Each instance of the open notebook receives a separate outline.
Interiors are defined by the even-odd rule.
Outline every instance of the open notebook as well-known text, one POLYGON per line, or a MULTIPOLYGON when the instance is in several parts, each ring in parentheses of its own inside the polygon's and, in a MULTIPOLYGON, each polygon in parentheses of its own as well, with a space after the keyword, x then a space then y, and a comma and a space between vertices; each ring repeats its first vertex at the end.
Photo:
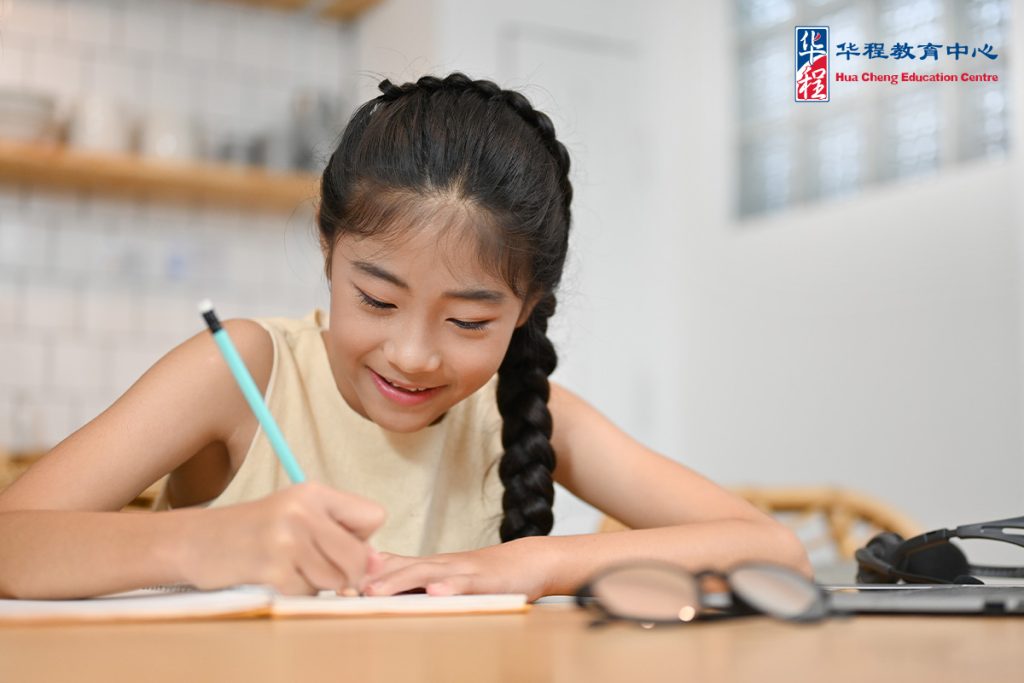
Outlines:
POLYGON ((436 596, 413 594, 384 597, 341 597, 325 590, 317 596, 283 596, 264 586, 244 586, 214 591, 202 591, 176 586, 144 589, 94 598, 71 600, 0 600, 0 625, 8 623, 29 623, 135 621, 148 621, 276 617, 339 617, 348 616, 474 614, 521 612, 529 608, 524 594, 436 596))

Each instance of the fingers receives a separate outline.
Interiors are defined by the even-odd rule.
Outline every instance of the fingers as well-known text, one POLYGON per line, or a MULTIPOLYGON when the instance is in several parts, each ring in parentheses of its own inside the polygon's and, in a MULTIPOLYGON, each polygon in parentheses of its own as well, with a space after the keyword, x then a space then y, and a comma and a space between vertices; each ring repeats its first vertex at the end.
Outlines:
POLYGON ((376 552, 368 563, 367 570, 360 588, 365 592, 367 584, 377 581, 399 570, 411 565, 424 562, 424 558, 416 557, 411 557, 382 552, 376 552))
POLYGON ((275 580, 271 581, 270 584, 278 593, 285 595, 315 595, 318 591, 317 587, 306 578, 301 571, 296 568, 280 572, 275 580))
POLYGON ((387 553, 381 553, 371 549, 367 560, 366 571, 366 576, 373 576, 380 574, 387 556, 387 553))
POLYGON ((386 514, 383 507, 374 502, 356 495, 325 488, 324 497, 327 511, 330 516, 350 531, 358 538, 365 541, 383 524, 386 514))
POLYGON ((316 590, 325 589, 339 589, 347 587, 349 580, 346 572, 325 555, 315 537, 311 537, 301 548, 296 559, 296 565, 297 569, 309 584, 316 590))
POLYGON ((335 572, 341 576, 332 584, 320 584, 322 588, 334 590, 343 590, 347 588, 359 588, 368 569, 369 560, 373 555, 372 548, 352 535, 348 530, 331 519, 324 518, 313 522, 312 537, 315 552, 334 568, 335 572))
POLYGON ((433 596, 440 596, 463 595, 478 592, 474 587, 474 576, 464 575, 453 575, 439 581, 435 581, 427 584, 426 589, 427 594, 433 596))
POLYGON ((414 589, 426 587, 430 583, 438 582, 450 576, 453 570, 450 566, 444 563, 425 561, 418 561, 374 579, 364 586, 364 594, 369 595, 392 595, 414 589))
POLYGON ((340 492, 318 483, 308 482, 274 494, 268 510, 274 530, 269 536, 269 555, 275 565, 280 564, 280 568, 272 572, 274 587, 287 583, 289 591, 308 592, 292 578, 279 578, 276 574, 295 568, 310 589, 342 590, 360 585, 367 568, 367 561, 372 549, 364 538, 383 521, 383 509, 368 500, 340 492), (337 518, 344 517, 348 523, 337 518))

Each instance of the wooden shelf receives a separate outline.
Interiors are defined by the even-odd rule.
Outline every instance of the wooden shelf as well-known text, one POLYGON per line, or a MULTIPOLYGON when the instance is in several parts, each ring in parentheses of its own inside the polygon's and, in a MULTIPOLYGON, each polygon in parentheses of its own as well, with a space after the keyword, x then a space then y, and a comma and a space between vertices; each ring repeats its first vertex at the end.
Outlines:
POLYGON ((102 195, 163 201, 182 201, 209 204, 242 206, 265 210, 289 211, 318 194, 318 176, 304 173, 274 173, 259 169, 225 165, 147 160, 136 156, 84 152, 57 146, 21 143, 0 140, 0 182, 42 188, 92 192, 102 195))
POLYGON ((239 4, 244 4, 259 7, 277 9, 288 11, 303 11, 313 13, 326 18, 344 21, 352 20, 374 5, 378 4, 381 0, 227 0, 239 4))

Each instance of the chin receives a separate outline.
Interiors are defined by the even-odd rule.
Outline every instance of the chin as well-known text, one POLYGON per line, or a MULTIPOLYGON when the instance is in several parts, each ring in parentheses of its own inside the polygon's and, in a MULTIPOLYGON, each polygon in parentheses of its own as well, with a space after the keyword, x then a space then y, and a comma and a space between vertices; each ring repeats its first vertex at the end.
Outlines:
POLYGON ((367 417, 378 426, 388 431, 398 433, 413 433, 433 424, 446 410, 439 413, 435 410, 427 412, 405 412, 398 408, 387 406, 382 409, 378 406, 369 406, 367 417))
POLYGON ((427 420, 421 419, 415 419, 411 417, 408 419, 372 419, 378 426, 388 431, 398 433, 414 433, 432 424, 437 419, 433 417, 427 420))

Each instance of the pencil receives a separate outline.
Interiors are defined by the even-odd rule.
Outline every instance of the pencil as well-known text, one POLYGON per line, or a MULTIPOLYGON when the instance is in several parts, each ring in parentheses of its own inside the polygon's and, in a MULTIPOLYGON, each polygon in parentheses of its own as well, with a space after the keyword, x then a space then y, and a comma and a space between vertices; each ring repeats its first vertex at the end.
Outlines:
POLYGON ((200 302, 199 308, 215 340, 237 383, 291 481, 296 484, 304 482, 306 478, 276 422, 265 403, 251 375, 226 331, 221 325, 213 309, 212 303, 208 299, 200 302))

